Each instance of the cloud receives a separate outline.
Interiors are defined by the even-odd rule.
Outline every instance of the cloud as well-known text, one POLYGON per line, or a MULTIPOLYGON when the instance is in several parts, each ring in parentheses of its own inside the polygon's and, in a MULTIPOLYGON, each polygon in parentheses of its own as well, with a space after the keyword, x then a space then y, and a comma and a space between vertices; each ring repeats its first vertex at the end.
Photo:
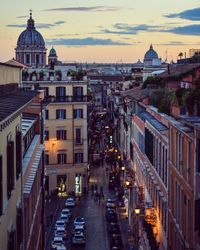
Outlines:
POLYGON ((144 31, 150 31, 155 32, 159 30, 157 29, 161 27, 160 26, 143 24, 137 25, 133 25, 121 23, 117 23, 113 25, 113 28, 115 29, 101 29, 101 32, 109 34, 127 35, 134 35, 139 33, 137 32, 144 31))
MULTIPOLYGON (((52 23, 54 24, 46 23, 38 23, 36 24, 36 28, 41 29, 50 29, 56 26, 58 26, 65 23, 65 21, 58 21, 56 22, 52 23)), ((24 24, 8 24, 7 27, 16 28, 25 28, 28 26, 24 24)))
POLYGON ((200 24, 195 24, 193 25, 189 25, 177 27, 166 30, 163 32, 168 32, 181 35, 186 35, 199 36, 200 34, 200 24))
POLYGON ((165 17, 170 18, 178 18, 194 21, 200 21, 200 8, 193 8, 195 9, 191 9, 183 11, 179 13, 173 13, 165 15, 165 17))
POLYGON ((192 46, 196 45, 200 45, 200 43, 194 43, 194 44, 182 42, 180 41, 171 41, 167 43, 163 43, 157 44, 155 45, 168 46, 188 46, 188 45, 192 46))
POLYGON ((85 37, 87 38, 77 38, 65 39, 63 38, 59 39, 47 39, 46 41, 48 45, 58 45, 75 46, 95 46, 99 45, 101 46, 114 45, 118 46, 125 45, 131 45, 131 44, 123 42, 118 41, 114 41, 110 39, 102 39, 90 37, 85 37))
POLYGON ((122 7, 118 7, 114 6, 113 7, 101 6, 93 6, 91 7, 74 7, 58 8, 46 9, 43 11, 57 11, 74 12, 108 12, 112 11, 110 12, 118 11, 122 9, 122 7))
POLYGON ((21 18, 28 18, 30 16, 27 15, 23 15, 25 16, 19 16, 15 17, 20 19, 21 18))

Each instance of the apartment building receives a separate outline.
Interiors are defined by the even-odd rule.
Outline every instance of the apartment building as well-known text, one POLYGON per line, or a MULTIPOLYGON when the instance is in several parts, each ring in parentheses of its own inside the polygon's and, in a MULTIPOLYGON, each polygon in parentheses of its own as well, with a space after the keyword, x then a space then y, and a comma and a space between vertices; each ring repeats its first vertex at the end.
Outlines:
POLYGON ((169 176, 168 180, 169 192, 169 222, 168 243, 169 249, 197 249, 200 245, 200 239, 199 235, 200 229, 199 225, 200 211, 200 180, 199 157, 200 153, 199 142, 199 134, 200 118, 192 116, 184 116, 184 120, 171 122, 170 126, 169 143, 170 147, 169 156, 169 176))
POLYGON ((22 191, 23 187, 22 174, 22 133, 21 129, 22 119, 22 113, 25 107, 29 105, 37 94, 34 92, 27 92, 19 89, 18 86, 20 84, 21 70, 21 66, 16 66, 0 63, 0 122, 0 196, 0 249, 4 250, 5 249, 13 250, 22 248, 23 242, 23 225, 22 221, 23 215, 23 206, 22 191))
POLYGON ((51 77, 51 81, 42 80, 40 81, 27 81, 22 83, 25 88, 37 88, 45 90, 45 100, 49 103, 46 108, 45 113, 45 166, 46 188, 47 194, 56 193, 62 196, 68 193, 73 192, 78 195, 82 194, 87 187, 88 144, 87 133, 87 106, 88 102, 87 89, 87 81, 66 80, 53 80, 51 77))

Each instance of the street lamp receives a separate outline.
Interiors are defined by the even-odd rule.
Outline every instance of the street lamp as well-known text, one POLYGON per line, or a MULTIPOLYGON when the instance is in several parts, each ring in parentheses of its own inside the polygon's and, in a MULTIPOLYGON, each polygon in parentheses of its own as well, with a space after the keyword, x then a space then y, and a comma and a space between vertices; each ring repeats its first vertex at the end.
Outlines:
POLYGON ((135 214, 138 215, 140 214, 140 208, 135 208, 135 214))
POLYGON ((122 165, 121 170, 124 171, 125 169, 124 165, 123 167, 122 165))

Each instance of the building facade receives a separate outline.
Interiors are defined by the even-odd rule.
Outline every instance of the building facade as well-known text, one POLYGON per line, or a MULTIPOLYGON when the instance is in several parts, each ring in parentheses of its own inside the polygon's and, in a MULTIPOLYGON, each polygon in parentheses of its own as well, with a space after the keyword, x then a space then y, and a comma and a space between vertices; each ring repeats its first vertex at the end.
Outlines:
POLYGON ((45 98, 48 102, 45 112, 45 165, 46 187, 47 194, 56 193, 63 195, 73 192, 78 195, 82 194, 87 188, 87 175, 88 153, 87 124, 87 107, 88 103, 87 90, 87 81, 55 81, 25 82, 22 83, 25 88, 30 88, 34 89, 36 87, 45 91, 45 98))
MULTIPOLYGON (((22 145, 22 115, 26 107, 31 104, 36 95, 36 92, 27 92, 19 89, 21 73, 21 67, 0 63, 0 87, 1 91, 0 110, 0 139, 1 143, 0 148, 0 249, 14 250, 23 248, 24 240, 24 236, 23 217, 25 213, 23 198, 23 184, 22 155, 23 148, 22 145)), ((29 234, 30 230, 26 232, 29 234)), ((35 220, 34 216, 32 220, 35 220)))

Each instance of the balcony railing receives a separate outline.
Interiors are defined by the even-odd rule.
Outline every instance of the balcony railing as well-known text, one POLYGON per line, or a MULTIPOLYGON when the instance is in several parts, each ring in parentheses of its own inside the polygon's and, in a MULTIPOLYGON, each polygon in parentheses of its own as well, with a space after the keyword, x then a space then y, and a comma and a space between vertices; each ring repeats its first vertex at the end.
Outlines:
POLYGON ((88 97, 86 96, 64 96, 60 97, 52 96, 48 96, 44 98, 46 99, 44 100, 48 100, 50 103, 54 103, 58 102, 56 103, 67 102, 88 102, 88 97))

